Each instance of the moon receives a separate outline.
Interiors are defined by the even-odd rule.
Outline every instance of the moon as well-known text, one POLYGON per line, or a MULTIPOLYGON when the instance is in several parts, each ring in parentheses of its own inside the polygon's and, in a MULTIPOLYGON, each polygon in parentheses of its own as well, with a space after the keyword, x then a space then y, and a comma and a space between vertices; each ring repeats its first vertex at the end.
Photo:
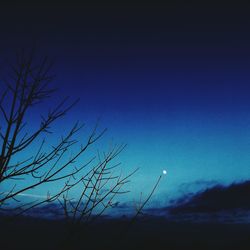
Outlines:
POLYGON ((162 172, 165 176, 167 174, 167 170, 164 169, 162 172))

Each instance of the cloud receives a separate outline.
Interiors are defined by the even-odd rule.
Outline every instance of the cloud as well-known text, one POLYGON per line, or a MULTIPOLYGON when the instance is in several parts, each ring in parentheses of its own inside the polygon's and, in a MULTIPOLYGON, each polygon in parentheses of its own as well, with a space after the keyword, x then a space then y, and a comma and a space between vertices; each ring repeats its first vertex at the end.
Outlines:
POLYGON ((29 211, 28 213, 30 216, 46 218, 57 219, 63 218, 64 215, 63 210, 60 204, 56 202, 53 202, 46 204, 40 207, 37 207, 29 211))
POLYGON ((180 190, 191 190, 198 189, 202 190, 219 184, 217 181, 213 180, 197 180, 195 181, 190 183, 189 181, 188 183, 186 182, 182 183, 179 187, 180 190))
POLYGON ((228 186, 218 185, 218 184, 212 187, 206 189, 195 194, 191 196, 185 196, 178 200, 176 202, 173 206, 168 209, 172 213, 195 213, 193 212, 205 213, 235 210, 250 210, 250 181, 246 181, 241 183, 234 183, 228 186))
MULTIPOLYGON (((49 197, 44 195, 40 195, 25 193, 20 193, 15 196, 20 196, 33 198, 46 199, 49 197)), ((15 193, 4 192, 3 194, 6 195, 10 195, 15 193)))

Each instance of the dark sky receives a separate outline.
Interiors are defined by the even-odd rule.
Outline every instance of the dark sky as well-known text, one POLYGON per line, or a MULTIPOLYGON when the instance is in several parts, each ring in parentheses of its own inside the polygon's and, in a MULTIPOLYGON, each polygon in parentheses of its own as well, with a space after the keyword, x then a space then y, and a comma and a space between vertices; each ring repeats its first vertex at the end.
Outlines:
POLYGON ((131 169, 139 165, 142 171, 135 183, 146 186, 153 182, 165 167, 169 170, 168 179, 162 185, 160 189, 162 193, 177 187, 183 182, 190 182, 198 180, 217 180, 222 182, 246 179, 250 177, 249 158, 250 146, 249 142, 250 102, 249 70, 250 66, 250 10, 249 5, 234 4, 192 3, 179 4, 168 1, 166 5, 153 3, 136 4, 122 3, 91 4, 42 2, 25 2, 0 5, 0 54, 2 69, 6 58, 12 58, 16 51, 21 48, 30 49, 35 43, 39 54, 45 54, 55 60, 56 85, 60 85, 59 97, 66 95, 81 99, 79 106, 73 112, 72 116, 90 123, 100 116, 104 126, 109 128, 110 136, 128 143, 129 147, 122 159, 131 169))
POLYGON ((1 44, 18 45, 22 40, 26 41, 34 39, 46 43, 43 45, 67 48, 68 53, 72 55, 74 50, 80 53, 88 51, 90 55, 102 56, 110 54, 110 56, 139 54, 144 55, 164 55, 168 53, 193 53, 197 56, 203 51, 210 55, 216 53, 224 55, 229 51, 236 54, 249 52, 249 16, 249 6, 232 4, 221 5, 217 4, 180 4, 176 3, 160 4, 103 4, 81 4, 72 2, 58 4, 51 2, 33 3, 25 1, 17 4, 1 4, 1 44))

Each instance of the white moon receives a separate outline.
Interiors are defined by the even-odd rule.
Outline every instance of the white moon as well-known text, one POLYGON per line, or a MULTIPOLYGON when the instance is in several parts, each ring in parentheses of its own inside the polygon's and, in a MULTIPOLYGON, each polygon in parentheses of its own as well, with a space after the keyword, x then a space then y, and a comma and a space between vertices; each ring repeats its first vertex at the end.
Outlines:
POLYGON ((167 170, 164 170, 162 171, 165 176, 167 174, 167 170))

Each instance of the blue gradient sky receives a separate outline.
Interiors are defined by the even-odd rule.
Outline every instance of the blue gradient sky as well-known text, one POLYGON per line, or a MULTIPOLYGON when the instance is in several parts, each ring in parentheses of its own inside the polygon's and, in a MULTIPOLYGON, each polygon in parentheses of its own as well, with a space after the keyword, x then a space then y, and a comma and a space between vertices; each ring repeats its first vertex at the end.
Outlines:
POLYGON ((227 183, 248 179, 250 175, 249 136, 249 89, 248 85, 249 79, 248 70, 242 69, 230 69, 234 64, 223 66, 223 61, 215 56, 214 60, 217 64, 219 59, 222 67, 214 66, 212 60, 205 68, 199 58, 191 64, 180 59, 182 65, 171 70, 161 62, 156 62, 152 66, 149 62, 146 67, 134 66, 132 58, 130 66, 124 68, 115 66, 104 69, 99 68, 94 71, 84 70, 79 75, 75 74, 73 80, 76 85, 66 86, 71 77, 61 80, 65 88, 78 96, 82 92, 79 108, 73 111, 77 117, 86 117, 90 122, 100 115, 103 125, 108 127, 109 131, 108 136, 114 137, 116 141, 128 142, 128 148, 121 158, 126 166, 130 168, 140 165, 141 171, 135 181, 139 188, 143 187, 148 188, 161 173, 162 169, 167 168, 168 174, 161 184, 159 191, 166 194, 178 190, 178 186, 184 182, 194 182, 198 180, 215 180, 219 182, 227 183))
MULTIPOLYGON (((71 112, 63 129, 69 128, 74 119, 85 121, 90 128, 100 116, 102 126, 108 128, 108 132, 103 141, 103 145, 113 138, 118 142, 124 142, 129 145, 120 158, 126 169, 131 170, 139 166, 141 171, 132 179, 131 189, 136 193, 142 190, 147 193, 164 168, 169 172, 161 182, 155 199, 166 201, 166 197, 179 193, 181 184, 194 182, 198 180, 227 183, 250 179, 250 87, 249 83, 250 55, 250 36, 247 28, 249 24, 248 6, 244 7, 226 6, 187 5, 180 6, 173 4, 166 6, 91 6, 49 6, 45 4, 36 12, 30 12, 26 9, 28 16, 19 23, 11 21, 4 28, 5 37, 1 42, 1 54, 7 56, 21 44, 25 47, 35 38, 39 51, 56 59, 54 70, 57 77, 54 84, 60 88, 55 100, 67 95, 74 99, 80 97, 79 105, 71 112), (43 9, 47 15, 45 19, 43 9)), ((43 105, 39 112, 44 112, 48 106, 43 105)))

